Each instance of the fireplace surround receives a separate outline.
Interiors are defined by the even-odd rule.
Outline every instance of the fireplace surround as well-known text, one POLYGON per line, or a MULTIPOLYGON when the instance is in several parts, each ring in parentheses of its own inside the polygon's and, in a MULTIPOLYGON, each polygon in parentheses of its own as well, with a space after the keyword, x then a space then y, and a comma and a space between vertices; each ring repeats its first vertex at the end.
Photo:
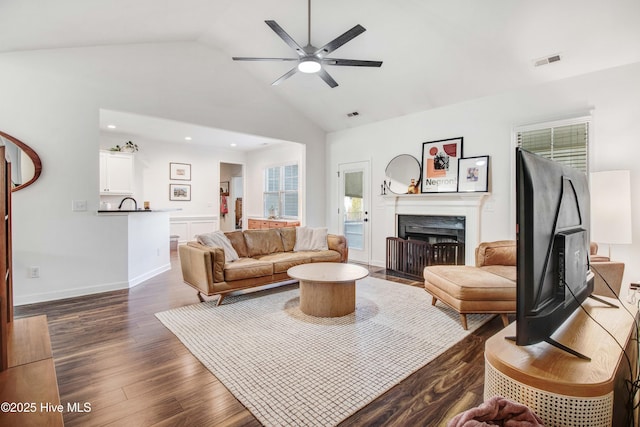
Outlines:
POLYGON ((385 208, 385 217, 384 221, 385 233, 386 237, 398 237, 398 217, 402 215, 420 216, 464 217, 464 264, 469 265, 474 265, 474 252, 480 241, 480 232, 481 210, 483 202, 491 193, 422 193, 420 194, 392 195, 383 196, 385 208))

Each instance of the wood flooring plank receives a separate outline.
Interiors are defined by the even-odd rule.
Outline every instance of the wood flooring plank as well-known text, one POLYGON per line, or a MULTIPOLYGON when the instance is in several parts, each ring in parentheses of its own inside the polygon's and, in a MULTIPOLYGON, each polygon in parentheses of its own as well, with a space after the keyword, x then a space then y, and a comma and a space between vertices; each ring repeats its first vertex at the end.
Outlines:
MULTIPOLYGON (((16 307, 16 318, 46 314, 62 404, 90 402, 92 410, 87 413, 64 412, 66 426, 195 426, 258 427, 260 423, 182 344, 155 316, 156 312, 198 303, 198 299, 192 289, 183 284, 177 256, 172 252, 172 269, 132 289, 16 307)), ((484 341, 502 328, 500 319, 494 319, 446 352, 343 422, 343 426, 383 425, 388 426, 439 426, 456 414, 481 403, 484 377, 484 341)), ((391 280, 401 286, 423 286, 421 281, 387 276, 383 268, 369 267, 370 276, 391 280)))
POLYGON ((10 367, 24 364, 51 358, 52 354, 46 316, 41 315, 27 318, 16 319, 12 322, 8 324, 8 365, 10 367))

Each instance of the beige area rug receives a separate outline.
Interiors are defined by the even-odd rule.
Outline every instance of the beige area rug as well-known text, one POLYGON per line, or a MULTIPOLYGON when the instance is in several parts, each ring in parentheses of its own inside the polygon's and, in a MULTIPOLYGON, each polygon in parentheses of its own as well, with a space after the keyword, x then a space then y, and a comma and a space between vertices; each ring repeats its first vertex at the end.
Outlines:
POLYGON ((279 288, 227 298, 222 306, 215 307, 215 302, 205 302, 159 313, 155 316, 181 340, 184 344, 236 397, 264 426, 333 426, 350 416, 489 320, 491 315, 468 315, 469 331, 462 330, 457 312, 442 306, 431 307, 431 296, 422 289, 374 278, 366 278, 356 283, 356 313, 333 319, 309 317, 299 310, 299 291, 297 287, 279 288))

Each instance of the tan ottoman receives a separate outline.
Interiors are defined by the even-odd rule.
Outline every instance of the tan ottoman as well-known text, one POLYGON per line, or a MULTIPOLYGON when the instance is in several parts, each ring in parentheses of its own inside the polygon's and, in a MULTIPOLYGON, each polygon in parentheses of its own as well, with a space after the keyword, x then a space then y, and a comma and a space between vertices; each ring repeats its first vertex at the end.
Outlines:
POLYGON ((480 267, 466 266, 438 265, 424 268, 425 290, 433 296, 432 306, 439 300, 454 309, 460 314, 460 318, 463 328, 467 330, 467 323, 466 314, 473 313, 493 313, 500 314, 505 326, 509 324, 507 314, 516 312, 516 282, 509 277, 515 274, 515 267, 497 266, 480 267))

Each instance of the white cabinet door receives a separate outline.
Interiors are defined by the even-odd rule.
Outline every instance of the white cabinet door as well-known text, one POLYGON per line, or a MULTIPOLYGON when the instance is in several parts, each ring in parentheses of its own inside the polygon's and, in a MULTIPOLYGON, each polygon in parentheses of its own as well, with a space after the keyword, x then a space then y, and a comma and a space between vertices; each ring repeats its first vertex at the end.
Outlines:
POLYGON ((100 183, 100 194, 108 193, 107 165, 107 161, 110 153, 102 152, 101 150, 99 160, 100 161, 99 166, 100 173, 99 177, 100 183))
POLYGON ((129 195, 134 193, 134 159, 132 154, 116 152, 100 152, 100 190, 101 194, 109 195, 129 195))

